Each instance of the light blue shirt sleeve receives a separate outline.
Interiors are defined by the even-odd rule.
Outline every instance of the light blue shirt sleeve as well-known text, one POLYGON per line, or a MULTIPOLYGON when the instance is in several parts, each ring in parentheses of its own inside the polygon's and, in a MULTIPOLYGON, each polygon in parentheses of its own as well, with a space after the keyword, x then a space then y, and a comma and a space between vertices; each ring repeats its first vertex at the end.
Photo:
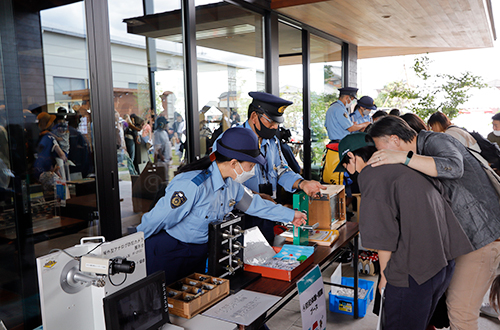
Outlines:
POLYGON ((345 109, 342 111, 339 110, 334 112, 335 118, 339 124, 342 129, 346 130, 352 126, 353 126, 353 124, 348 115, 348 113, 346 109, 345 109))
POLYGON ((236 207, 247 214, 272 221, 289 222, 293 220, 295 214, 294 210, 290 209, 279 204, 274 204, 273 202, 263 199, 258 195, 249 194, 243 186, 238 193, 238 203, 236 207))
POLYGON ((327 111, 325 118, 325 126, 327 130, 330 140, 340 140, 344 137, 349 134, 348 128, 350 128, 353 124, 351 120, 348 115, 347 110, 344 105, 339 101, 334 102, 327 111))
POLYGON ((172 180, 172 182, 166 187, 165 196, 161 197, 153 209, 143 215, 141 223, 137 228, 138 231, 143 231, 146 238, 158 233, 161 230, 165 230, 174 227, 184 219, 191 211, 196 202, 197 198, 198 187, 189 180, 172 180), (187 199, 184 203, 178 207, 172 208, 172 198, 177 194, 181 194, 187 199))

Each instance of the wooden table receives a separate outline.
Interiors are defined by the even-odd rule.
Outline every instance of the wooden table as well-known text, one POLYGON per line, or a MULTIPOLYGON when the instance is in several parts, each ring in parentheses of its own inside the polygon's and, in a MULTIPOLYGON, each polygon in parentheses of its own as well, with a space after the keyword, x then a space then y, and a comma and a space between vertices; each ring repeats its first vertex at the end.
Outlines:
MULTIPOLYGON (((258 320, 264 323, 271 318, 283 307, 298 294, 296 283, 300 279, 315 266, 319 265, 321 272, 334 262, 342 253, 345 246, 352 240, 354 241, 354 260, 357 261, 358 257, 358 223, 352 222, 346 222, 346 224, 339 229, 339 237, 332 247, 324 246, 317 246, 314 253, 314 259, 313 264, 296 277, 290 282, 289 282, 262 277, 243 289, 274 295, 283 298, 269 310, 263 320, 258 320)), ((354 318, 358 319, 358 301, 357 296, 358 290, 358 273, 355 268, 354 275, 354 295, 354 318)), ((254 329, 254 324, 250 327, 254 329)))

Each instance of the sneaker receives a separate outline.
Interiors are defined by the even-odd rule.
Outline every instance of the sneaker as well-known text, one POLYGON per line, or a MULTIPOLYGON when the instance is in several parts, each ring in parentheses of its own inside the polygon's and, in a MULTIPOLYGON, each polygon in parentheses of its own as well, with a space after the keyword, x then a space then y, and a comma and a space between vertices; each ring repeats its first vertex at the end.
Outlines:
POLYGON ((491 307, 489 303, 483 303, 480 309, 480 312, 485 315, 495 318, 497 318, 499 317, 499 313, 492 307, 491 307))

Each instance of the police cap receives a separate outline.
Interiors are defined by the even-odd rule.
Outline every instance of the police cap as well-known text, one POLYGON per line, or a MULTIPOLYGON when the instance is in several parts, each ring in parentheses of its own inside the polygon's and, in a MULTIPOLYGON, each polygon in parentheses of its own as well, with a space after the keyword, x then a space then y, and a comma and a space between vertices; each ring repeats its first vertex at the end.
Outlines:
POLYGON ((284 121, 283 115, 284 111, 289 105, 293 104, 293 102, 285 100, 281 98, 274 95, 262 92, 250 92, 249 96, 253 98, 251 105, 260 110, 264 112, 269 118, 278 123, 283 123, 284 121))
POLYGON ((363 96, 357 101, 357 105, 358 105, 364 108, 372 110, 376 110, 377 108, 377 107, 374 103, 374 99, 368 96, 363 96))
POLYGON ((356 98, 356 93, 357 95, 358 88, 350 87, 339 88, 340 95, 338 96, 346 95, 351 96, 355 98, 356 98))
POLYGON ((260 151, 256 134, 250 129, 242 127, 232 127, 225 131, 222 135, 216 142, 216 151, 226 157, 240 161, 246 161, 259 164, 265 166, 266 162, 260 151))

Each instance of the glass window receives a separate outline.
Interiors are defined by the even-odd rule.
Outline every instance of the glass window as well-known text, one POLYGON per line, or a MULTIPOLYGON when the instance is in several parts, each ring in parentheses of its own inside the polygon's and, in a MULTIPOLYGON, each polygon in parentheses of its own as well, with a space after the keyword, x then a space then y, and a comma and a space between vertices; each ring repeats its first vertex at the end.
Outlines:
POLYGON ((183 61, 181 7, 180 1, 130 1, 126 7, 119 0, 109 0, 113 70, 113 81, 116 116, 118 172, 120 179, 121 212, 123 233, 127 233, 127 227, 139 224, 142 214, 149 210, 159 191, 163 190, 182 160, 184 152, 185 135, 184 70, 183 61), (167 120, 168 124, 159 126, 154 124, 161 121, 160 116, 167 120), (138 16, 138 13, 151 13, 144 15, 138 16))
POLYGON ((85 25, 85 12, 83 1, 57 7, 51 2, 39 2, 21 1, 12 10, 2 12, 2 36, 9 36, 0 40, 0 248, 1 273, 5 280, 0 283, 0 316, 7 329, 32 329, 41 325, 36 274, 35 258, 48 253, 55 248, 65 248, 79 243, 80 237, 98 234, 97 228, 92 221, 94 213, 97 209, 96 197, 95 170, 92 155, 92 110, 87 83, 89 77, 85 25))
POLYGON ((263 17, 237 6, 223 2, 196 0, 196 29, 198 68, 198 99, 200 122, 200 150, 201 156, 208 154, 209 149, 215 137, 228 128, 246 122, 248 106, 252 101, 248 93, 252 91, 265 91, 263 45, 263 17))
POLYGON ((325 126, 325 114, 331 103, 338 99, 338 88, 342 88, 342 70, 341 45, 317 36, 311 34, 310 45, 310 54, 311 62, 310 66, 311 114, 311 157, 312 161, 311 168, 313 178, 319 180, 321 163, 324 152, 325 145, 329 142, 325 126))
POLYGON ((287 108, 284 114, 285 120, 281 128, 289 131, 283 136, 289 136, 288 143, 291 148, 297 162, 302 169, 303 165, 303 76, 302 53, 302 31, 279 21, 279 85, 280 97, 293 102, 293 104, 287 108))

